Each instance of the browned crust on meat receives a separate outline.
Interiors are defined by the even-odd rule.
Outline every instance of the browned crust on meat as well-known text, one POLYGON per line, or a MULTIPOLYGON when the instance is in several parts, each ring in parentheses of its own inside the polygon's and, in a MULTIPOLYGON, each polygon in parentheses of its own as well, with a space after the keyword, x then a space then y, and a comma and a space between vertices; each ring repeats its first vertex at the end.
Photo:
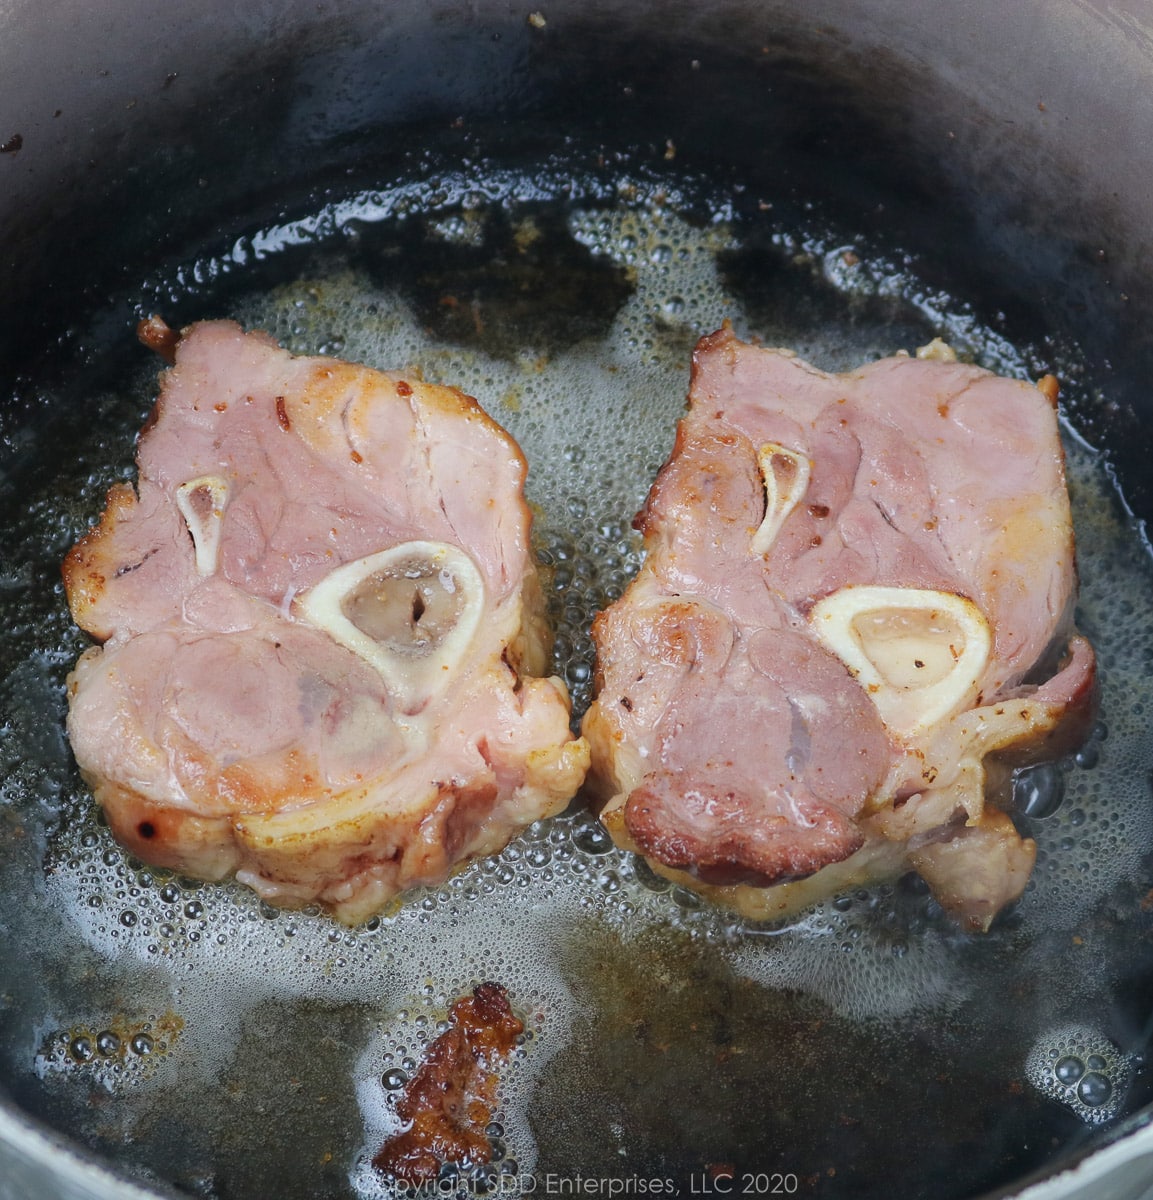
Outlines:
POLYGON ((211 881, 221 880, 235 871, 241 856, 234 840, 232 823, 227 816, 207 817, 150 801, 134 791, 84 772, 85 777, 116 839, 141 860, 157 867, 187 871, 190 860, 195 861, 197 876, 211 881))
POLYGON ((62 565, 62 574, 66 593, 74 620, 86 632, 103 642, 115 631, 92 620, 92 611, 99 602, 108 579, 123 567, 114 543, 117 526, 131 518, 137 504, 136 492, 129 483, 114 483, 108 491, 104 510, 98 523, 79 539, 66 556, 62 565))
POLYGON ((276 820, 302 808, 285 808, 280 797, 264 797, 264 809, 206 815, 154 801, 132 789, 88 774, 84 775, 115 837, 132 853, 150 865, 179 870, 215 882, 241 870, 255 871, 271 889, 283 883, 287 891, 275 903, 294 908, 317 900, 331 907, 338 920, 357 921, 367 915, 358 908, 342 909, 342 887, 377 876, 387 879, 389 894, 445 878, 455 868, 504 844, 513 830, 503 823, 489 829, 488 821, 499 792, 492 780, 461 787, 436 783, 421 803, 396 814, 394 821, 383 820, 379 808, 361 812, 358 819, 341 819, 342 806, 357 795, 356 790, 311 798, 307 804, 325 835, 320 849, 313 830, 280 835, 276 820), (326 888, 305 887, 295 899, 304 861, 320 877, 336 881, 326 888))
POLYGON ((1058 405, 1060 385, 1057 377, 1051 374, 1046 374, 1038 381, 1036 386, 1048 400, 1055 410, 1058 405))
POLYGON ((754 799, 732 791, 721 791, 703 779, 689 781, 647 780, 631 793, 624 808, 624 821, 632 840, 645 856, 714 886, 747 885, 765 887, 808 877, 826 866, 846 859, 864 845, 865 837, 854 821, 832 805, 814 806, 807 815, 812 825, 803 829, 782 816, 757 815, 754 799))
MULTIPOLYGON (((1077 751, 1086 741, 1098 716, 1100 696, 1095 657, 1090 669, 1067 704, 1053 705, 1049 720, 1037 722, 1026 734, 992 750, 991 758, 1013 769, 1041 763, 1056 761, 1077 751)), ((1068 663, 1073 647, 1072 641, 1060 669, 1068 663)))

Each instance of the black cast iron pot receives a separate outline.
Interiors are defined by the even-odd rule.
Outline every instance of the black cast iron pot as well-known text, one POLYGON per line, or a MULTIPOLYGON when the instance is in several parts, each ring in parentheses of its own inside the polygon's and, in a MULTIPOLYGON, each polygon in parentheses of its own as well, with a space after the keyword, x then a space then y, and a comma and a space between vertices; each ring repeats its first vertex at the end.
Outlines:
POLYGON ((389 1098, 457 994, 485 977, 507 985, 532 1034, 509 1069, 488 1171, 443 1176, 440 1193, 789 1194, 828 1197, 1141 1197, 1153 1191, 1147 1047, 1153 998, 1147 678, 1153 647, 1148 546, 1153 214, 1153 4, 1081 0, 927 3, 549 0, 536 7, 487 0, 151 6, 136 0, 46 6, 15 0, 0 8, 0 596, 0 1196, 348 1197, 388 1194, 367 1163, 388 1124, 389 1098), (135 320, 156 311, 174 325, 227 314, 271 329, 294 349, 409 362, 474 392, 526 445, 536 489, 540 556, 554 567, 557 668, 588 703, 591 615, 617 593, 638 561, 627 525, 671 439, 694 339, 724 321, 837 368, 943 335, 972 359, 1019 376, 1060 375, 1084 588, 1080 623, 1099 646, 1103 720, 1081 755, 1018 782, 1017 818, 1042 848, 1035 884, 984 938, 960 934, 911 880, 847 896, 781 927, 749 927, 708 909, 611 849, 581 804, 445 886, 352 931, 316 913, 276 914, 234 885, 212 887, 145 868, 115 847, 76 775, 62 731, 65 673, 84 643, 65 610, 57 566, 113 479, 130 476, 133 435, 148 411, 157 366, 134 340, 135 320))

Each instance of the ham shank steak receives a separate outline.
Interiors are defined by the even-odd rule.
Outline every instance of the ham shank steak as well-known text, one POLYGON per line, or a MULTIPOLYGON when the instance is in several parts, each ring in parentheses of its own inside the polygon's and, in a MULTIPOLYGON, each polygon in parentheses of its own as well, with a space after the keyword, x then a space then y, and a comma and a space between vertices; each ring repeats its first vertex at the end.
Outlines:
POLYGON ((462 860, 497 850, 521 827, 561 809, 579 788, 589 761, 586 742, 571 735, 568 692, 547 670, 550 644, 530 542, 531 517, 522 493, 527 464, 514 441, 462 392, 329 359, 292 357, 266 335, 210 321, 158 342, 154 322, 146 339, 175 357, 138 446, 138 486, 113 485, 101 521, 70 551, 62 570, 75 621, 101 643, 83 653, 69 679, 68 733, 79 765, 117 837, 143 861, 211 881, 234 875, 276 906, 322 905, 346 923, 368 918, 404 889, 441 882, 462 860))
POLYGON ((923 355, 890 357, 842 375, 820 372, 791 353, 742 343, 726 328, 697 345, 687 414, 636 523, 645 536, 646 561, 624 596, 596 619, 597 697, 583 721, 604 822, 619 845, 642 853, 655 869, 755 918, 773 919, 841 890, 916 868, 946 910, 980 930, 1025 887, 1036 850, 993 801, 1012 765, 1065 752, 1063 740, 1082 736, 1093 705, 1094 655, 1072 626, 1075 579, 1072 529, 1051 377, 1034 387, 959 362, 938 342, 923 355))

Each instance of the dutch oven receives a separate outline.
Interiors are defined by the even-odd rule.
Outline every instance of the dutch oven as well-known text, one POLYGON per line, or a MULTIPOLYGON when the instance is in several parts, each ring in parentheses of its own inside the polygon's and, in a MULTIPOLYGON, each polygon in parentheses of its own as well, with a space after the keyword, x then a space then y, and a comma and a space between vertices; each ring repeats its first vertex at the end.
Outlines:
POLYGON ((487 1172, 444 1174, 438 1193, 1108 1198, 1153 1195, 1153 1097, 1146 1060, 1153 996, 1149 676, 1153 635, 1148 544, 1153 230, 1153 6, 1140 0, 878 1, 453 0, 170 5, 9 1, 0 7, 0 502, 3 506, 0 763, 0 1196, 340 1198, 389 1194, 369 1165, 395 1093, 458 995, 487 977, 506 985, 528 1031, 506 1074, 487 1172), (316 912, 275 912, 235 885, 209 886, 144 867, 115 846, 78 779, 63 735, 64 677, 84 642, 67 617, 58 564, 114 479, 131 477, 132 442, 153 398, 158 365, 133 337, 137 319, 157 312, 173 325, 224 315, 270 329, 290 348, 420 369, 477 395, 525 444, 559 632, 556 666, 585 705, 592 664, 587 622, 623 585, 639 559, 629 522, 670 443, 694 340, 722 323, 838 369, 942 336, 970 359, 1023 379, 1058 374, 1080 548, 1081 626, 1099 648, 1101 720, 1080 754, 1017 779, 1015 816, 1041 849, 1031 889, 982 936, 958 931, 911 879, 851 894, 776 926, 741 924, 615 851, 580 803, 444 885, 351 930, 316 912))

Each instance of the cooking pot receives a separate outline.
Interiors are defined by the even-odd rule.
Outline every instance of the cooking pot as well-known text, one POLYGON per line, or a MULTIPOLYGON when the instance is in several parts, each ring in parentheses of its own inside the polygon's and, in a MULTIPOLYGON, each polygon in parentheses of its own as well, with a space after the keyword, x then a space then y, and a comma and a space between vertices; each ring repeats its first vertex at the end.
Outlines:
POLYGON ((1153 1105, 1145 1059, 1153 1009, 1148 704, 1149 393, 1153 299, 1153 4, 1079 0, 950 3, 603 0, 152 5, 6 2, 0 9, 0 373, 4 516, 0 845, 0 1196, 336 1197, 389 1194, 367 1163, 389 1124, 389 1094, 414 1067, 455 995, 488 976, 505 983, 528 1024, 495 1120, 493 1174, 444 1176, 442 1193, 1134 1198, 1153 1195, 1153 1105), (64 676, 83 643, 66 612, 56 565, 129 463, 157 370, 133 339, 135 320, 155 310, 173 324, 229 314, 270 328, 293 349, 411 362, 475 393, 526 445, 537 489, 540 558, 552 567, 559 670, 586 704, 591 661, 586 624, 639 561, 627 524, 671 441, 694 337, 731 318, 743 334, 791 344, 830 368, 943 336, 974 360, 1020 376, 1060 375, 1085 592, 1081 618, 1103 663, 1102 722, 1079 757, 1018 781, 1016 813, 1043 851, 1032 891, 984 937, 961 935, 910 880, 850 895, 778 926, 748 926, 709 909, 613 849, 580 803, 490 860, 352 931, 315 912, 276 913, 232 885, 208 886, 148 869, 116 848, 77 779, 62 732, 64 676))

